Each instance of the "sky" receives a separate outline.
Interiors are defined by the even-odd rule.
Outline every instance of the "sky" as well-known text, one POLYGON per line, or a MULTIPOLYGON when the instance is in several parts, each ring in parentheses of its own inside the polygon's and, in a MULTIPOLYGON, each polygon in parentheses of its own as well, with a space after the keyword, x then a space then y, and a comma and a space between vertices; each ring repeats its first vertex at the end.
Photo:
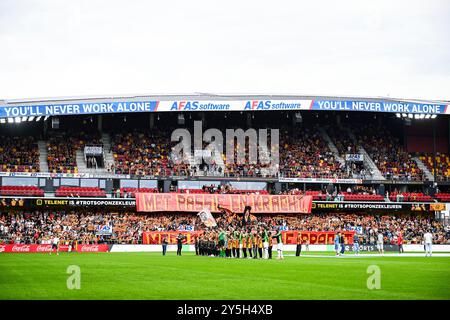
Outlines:
POLYGON ((207 93, 220 94, 280 94, 391 97, 396 98, 450 100, 450 0, 371 1, 351 0, 332 1, 236 0, 219 1, 207 0, 124 1, 110 0, 65 1, 55 0, 0 0, 0 99, 12 99, 48 97, 207 93))

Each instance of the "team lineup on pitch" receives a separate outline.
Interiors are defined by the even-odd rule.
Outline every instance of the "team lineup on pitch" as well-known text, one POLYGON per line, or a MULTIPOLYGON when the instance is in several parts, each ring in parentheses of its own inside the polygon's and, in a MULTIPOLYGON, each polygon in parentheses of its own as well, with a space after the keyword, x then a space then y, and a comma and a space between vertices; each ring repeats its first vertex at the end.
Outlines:
POLYGON ((450 293, 448 268, 450 263, 450 254, 437 253, 431 258, 408 253, 403 255, 389 254, 382 256, 375 254, 348 255, 337 257, 332 253, 308 252, 297 258, 289 251, 283 260, 221 259, 185 253, 180 257, 170 251, 165 257, 158 253, 63 253, 58 256, 45 254, 9 254, 1 257, 0 272, 0 299, 224 299, 396 299, 450 299, 450 293), (74 274, 67 272, 70 266, 77 266, 79 274, 79 289, 67 287, 74 274), (369 268, 375 268, 379 273, 379 288, 370 288, 371 282, 376 273, 369 268))

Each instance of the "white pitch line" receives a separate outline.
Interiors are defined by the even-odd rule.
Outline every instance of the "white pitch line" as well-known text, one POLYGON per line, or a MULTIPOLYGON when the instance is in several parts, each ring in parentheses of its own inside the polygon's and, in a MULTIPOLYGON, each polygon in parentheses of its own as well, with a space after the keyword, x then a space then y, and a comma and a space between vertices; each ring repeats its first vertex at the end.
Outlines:
MULTIPOLYGON (((340 256, 332 255, 300 255, 300 257, 306 257, 333 258, 365 258, 398 257, 426 257, 425 254, 417 253, 404 253, 402 254, 387 254, 383 255, 375 254, 361 254, 357 255, 353 254, 348 254, 340 256)), ((430 258, 437 257, 450 257, 450 253, 433 253, 434 254, 430 258)), ((295 255, 293 254, 286 255, 286 254, 283 256, 290 256, 295 257, 295 255)))

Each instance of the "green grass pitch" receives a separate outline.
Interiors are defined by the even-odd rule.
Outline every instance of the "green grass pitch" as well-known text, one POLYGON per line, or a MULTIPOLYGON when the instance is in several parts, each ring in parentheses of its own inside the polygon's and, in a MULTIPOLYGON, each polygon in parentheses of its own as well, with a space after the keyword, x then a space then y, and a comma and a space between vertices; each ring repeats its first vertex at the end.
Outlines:
POLYGON ((158 253, 62 253, 58 256, 45 254, 0 254, 0 299, 181 299, 392 299, 450 299, 450 257, 363 257, 354 259, 319 257, 300 257, 288 256, 283 260, 253 260, 200 257, 187 253, 180 257, 171 252, 165 257, 158 253), (81 275, 81 289, 69 290, 66 284, 67 278, 71 275, 66 273, 68 265, 76 265, 80 267, 81 275), (381 269, 381 289, 367 289, 367 267, 375 264, 381 269))

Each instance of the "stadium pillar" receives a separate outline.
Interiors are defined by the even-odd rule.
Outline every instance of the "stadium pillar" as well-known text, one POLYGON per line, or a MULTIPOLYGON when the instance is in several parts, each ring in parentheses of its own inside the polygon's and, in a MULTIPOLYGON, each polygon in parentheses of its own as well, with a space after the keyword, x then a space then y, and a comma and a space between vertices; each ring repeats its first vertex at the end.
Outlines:
POLYGON ((450 116, 448 119, 448 137, 447 135, 448 141, 448 152, 450 152, 450 116))
POLYGON ((436 155, 436 122, 434 118, 432 122, 433 136, 433 164, 434 172, 433 171, 434 180, 435 184, 437 181, 436 176, 437 178, 437 174, 436 166, 437 168, 436 155))
POLYGON ((202 112, 201 115, 201 119, 203 126, 206 126, 207 125, 206 122, 205 112, 202 112))
POLYGON ((46 140, 47 137, 48 122, 47 121, 43 121, 43 135, 46 140))
POLYGON ((154 128, 154 114, 152 113, 150 114, 149 115, 149 128, 152 129, 154 128))
POLYGON ((163 192, 166 193, 170 192, 170 187, 172 183, 172 181, 168 180, 164 180, 163 183, 163 192))
POLYGON ((273 186, 273 190, 275 194, 277 194, 281 193, 282 189, 281 183, 279 182, 275 182, 273 186))
POLYGON ((98 127, 98 130, 101 134, 102 130, 102 119, 103 119, 102 115, 98 115, 98 119, 97 123, 98 127))

